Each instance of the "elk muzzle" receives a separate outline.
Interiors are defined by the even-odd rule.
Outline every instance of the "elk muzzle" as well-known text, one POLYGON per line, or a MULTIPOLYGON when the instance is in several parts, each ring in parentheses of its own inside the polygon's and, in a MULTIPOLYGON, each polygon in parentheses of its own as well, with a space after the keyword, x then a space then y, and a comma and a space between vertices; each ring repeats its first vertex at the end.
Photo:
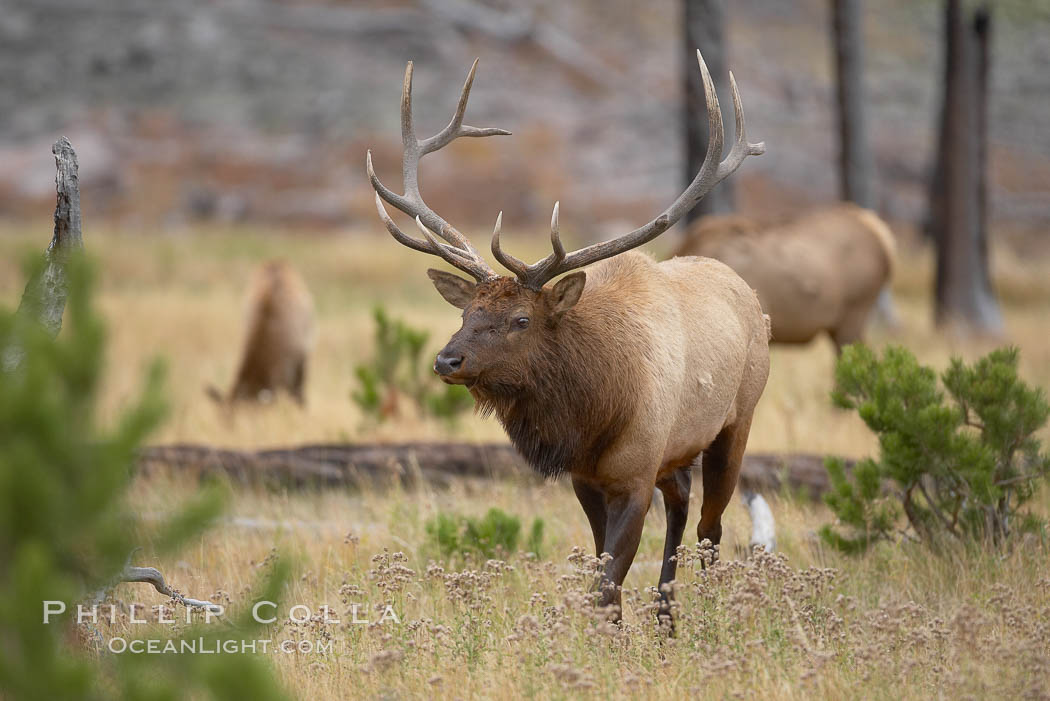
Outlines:
POLYGON ((433 367, 435 373, 440 376, 443 381, 450 384, 462 383, 459 374, 463 368, 464 358, 462 354, 449 350, 448 347, 439 352, 435 360, 433 367))

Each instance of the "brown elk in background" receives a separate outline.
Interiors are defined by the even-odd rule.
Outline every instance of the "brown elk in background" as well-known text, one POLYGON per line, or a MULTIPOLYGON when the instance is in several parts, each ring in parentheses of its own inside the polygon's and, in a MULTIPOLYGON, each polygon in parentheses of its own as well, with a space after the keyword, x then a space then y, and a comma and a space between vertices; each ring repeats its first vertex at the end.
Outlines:
POLYGON ((307 358, 313 342, 314 326, 313 300, 301 276, 285 261, 270 261, 261 266, 256 274, 249 300, 247 329, 240 363, 233 386, 225 396, 215 387, 208 388, 208 395, 221 403, 271 401, 279 390, 286 391, 301 405, 305 403, 304 388, 307 358))
POLYGON ((667 230, 748 156, 763 153, 764 145, 747 143, 739 94, 731 78, 738 140, 720 163, 724 138, 720 110, 708 70, 697 52, 705 88, 711 137, 708 155, 690 186, 656 219, 619 238, 567 253, 560 240, 557 203, 551 221, 552 254, 530 266, 502 251, 499 215, 492 239, 492 253, 515 277, 500 276, 491 269, 468 239, 427 206, 419 193, 418 160, 461 136, 480 137, 510 132, 462 125, 477 61, 469 72, 453 120, 437 135, 420 141, 414 134, 411 105, 412 63, 406 69, 402 96, 403 196, 391 191, 376 177, 369 154, 366 163, 379 214, 391 236, 408 247, 437 256, 475 278, 473 282, 444 271, 427 271, 442 297, 462 310, 463 325, 436 358, 434 368, 444 381, 468 386, 481 413, 495 413, 520 452, 536 470, 550 477, 568 473, 591 526, 597 554, 610 553, 602 575, 602 606, 614 605, 619 618, 620 589, 637 550, 655 486, 663 492, 667 527, 660 583, 663 614, 668 615, 676 553, 686 525, 691 485, 690 467, 702 452, 703 500, 697 534, 718 544, 721 536, 721 516, 735 488, 753 414, 768 375, 768 322, 752 289, 725 264, 706 258, 680 258, 660 263, 633 250, 667 230), (415 218, 422 238, 408 237, 388 215, 384 202, 415 218), (552 285, 545 284, 563 273, 570 273, 552 285))
POLYGON ((886 223, 872 211, 850 204, 841 204, 777 221, 763 221, 739 215, 708 216, 695 223, 675 252, 676 256, 705 256, 725 262, 757 291, 764 312, 772 318, 772 343, 796 344, 807 343, 823 331, 829 334, 839 352, 845 345, 862 340, 864 328, 881 291, 890 279, 895 257, 895 238, 886 223))

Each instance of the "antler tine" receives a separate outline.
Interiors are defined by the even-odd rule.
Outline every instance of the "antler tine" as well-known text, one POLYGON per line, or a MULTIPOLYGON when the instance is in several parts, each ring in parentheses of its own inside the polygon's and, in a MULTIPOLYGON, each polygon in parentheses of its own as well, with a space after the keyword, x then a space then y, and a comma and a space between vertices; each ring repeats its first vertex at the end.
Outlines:
POLYGON ((500 245, 500 235, 502 211, 497 219, 491 246, 493 254, 500 263, 514 274, 523 285, 538 290, 545 282, 558 273, 552 273, 564 260, 567 255, 560 239, 559 226, 559 214, 560 202, 556 202, 553 209, 551 221, 551 241, 553 252, 543 259, 531 265, 526 264, 515 257, 503 251, 500 245), (537 285, 534 281, 540 281, 537 285))
POLYGON ((494 271, 479 257, 467 251, 443 244, 437 241, 417 215, 415 222, 418 228, 432 248, 434 252, 450 264, 472 275, 480 282, 495 276, 494 271))
POLYGON ((723 162, 719 165, 720 179, 726 177, 734 171, 748 155, 762 155, 765 151, 765 142, 749 143, 746 137, 746 126, 744 121, 742 103, 734 74, 730 70, 729 78, 734 109, 735 119, 736 140, 729 154, 723 162), (725 174, 721 175, 721 170, 726 170, 725 174))
POLYGON ((498 215, 494 228, 491 243, 491 251, 499 263, 516 275, 519 279, 527 274, 528 266, 524 262, 509 254, 504 252, 500 246, 500 240, 502 220, 502 210, 498 215))
POLYGON ((445 146, 457 137, 480 137, 496 135, 512 135, 509 131, 499 128, 492 127, 480 128, 463 124, 464 115, 478 64, 480 59, 475 59, 464 83, 455 113, 447 126, 438 133, 420 142, 421 155, 435 151, 445 146))
POLYGON ((560 201, 556 201, 553 209, 551 221, 551 241, 554 257, 560 262, 565 258, 566 254, 564 247, 560 239, 559 217, 560 201))
MULTIPOLYGON (((408 61, 406 65, 401 102, 401 116, 402 138, 407 156, 410 147, 414 150, 418 144, 418 140, 415 135, 414 130, 412 112, 412 91, 413 61, 408 61)), ((406 182, 406 193, 407 191, 407 180, 406 182)))
POLYGON ((421 242, 404 233, 397 225, 389 215, 384 205, 380 195, 376 192, 375 199, 376 207, 380 218, 385 227, 395 240, 410 248, 421 252, 430 253, 434 252, 425 242, 421 242))
POLYGON ((703 163, 691 183, 666 210, 648 223, 621 237, 589 246, 566 255, 557 235, 557 207, 552 221, 552 242, 554 254, 532 266, 526 266, 525 276, 516 272, 523 284, 533 289, 538 289, 555 276, 619 254, 649 242, 668 229, 710 192, 712 188, 735 171, 747 156, 764 154, 765 144, 747 142, 742 102, 734 78, 730 75, 737 132, 737 139, 727 157, 719 163, 724 145, 724 133, 721 112, 713 81, 701 54, 698 50, 697 57, 706 98, 709 127, 708 150, 703 163))
POLYGON ((424 235, 425 240, 421 241, 406 234, 401 230, 389 215, 378 192, 374 198, 379 216, 385 227, 395 240, 414 250, 439 256, 454 266, 470 274, 480 282, 495 275, 494 271, 482 260, 474 257, 468 252, 436 240, 422 224, 417 216, 416 221, 424 235))
POLYGON ((366 151, 366 171, 370 182, 376 194, 389 204, 404 212, 409 213, 407 210, 412 206, 411 202, 405 197, 395 193, 384 185, 379 179, 374 170, 371 157, 370 149, 366 151))
POLYGON ((458 137, 479 137, 497 135, 510 135, 509 131, 497 128, 480 128, 462 124, 478 62, 475 59, 466 79, 454 114, 448 125, 434 136, 419 141, 414 130, 412 107, 413 62, 407 62, 403 83, 401 103, 401 122, 403 149, 402 166, 404 194, 396 194, 380 181, 373 168, 370 151, 366 157, 367 174, 378 199, 419 220, 427 232, 426 241, 421 241, 403 233, 392 220, 381 203, 377 200, 381 221, 394 238, 410 248, 440 256, 453 265, 481 280, 497 276, 468 239, 429 207, 420 194, 418 178, 418 165, 421 157, 442 148, 458 137), (448 244, 431 240, 429 232, 435 233, 448 244))

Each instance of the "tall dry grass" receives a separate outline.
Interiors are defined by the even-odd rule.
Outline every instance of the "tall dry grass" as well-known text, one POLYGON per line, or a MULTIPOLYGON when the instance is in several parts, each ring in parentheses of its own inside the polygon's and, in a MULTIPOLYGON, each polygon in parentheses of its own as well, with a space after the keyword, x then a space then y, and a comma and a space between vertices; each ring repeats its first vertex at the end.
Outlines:
MULTIPOLYGON (((656 622, 653 587, 658 577, 664 522, 661 509, 653 508, 636 561, 625 584, 625 620, 620 628, 606 623, 591 598, 594 566, 587 523, 566 484, 469 483, 442 490, 290 494, 241 489, 234 499, 231 517, 179 558, 158 563, 185 591, 242 604, 272 547, 290 555, 299 564, 276 623, 261 638, 331 644, 331 653, 272 654, 281 679, 301 698, 405 698, 431 694, 456 698, 777 698, 800 699, 883 698, 1045 698, 1050 692, 1050 577, 1047 544, 1029 537, 1000 554, 977 546, 934 557, 916 544, 880 545, 864 558, 852 559, 821 547, 814 530, 831 517, 825 508, 787 497, 771 499, 778 522, 779 554, 744 557, 750 527, 744 508, 735 502, 728 508, 720 562, 705 569, 696 545, 685 546, 679 571, 677 636, 670 640, 656 622), (443 510, 480 514, 493 505, 524 517, 544 517, 549 536, 538 559, 518 554, 498 560, 440 561, 425 536, 425 520, 443 510), (305 625, 287 622, 292 604, 306 605, 315 616, 305 625), (391 604, 401 621, 379 624, 379 608, 391 604), (353 604, 370 624, 350 623, 353 604), (323 605, 341 622, 324 624, 323 605)), ((155 514, 196 488, 185 480, 158 479, 136 485, 136 496, 146 514, 155 514)), ((150 626, 129 626, 126 616, 100 628, 101 634, 149 636, 150 626)), ((117 591, 118 600, 149 601, 158 598, 126 584, 117 591)), ((1039 511, 1050 514, 1050 494, 1038 499, 1039 511)))
MULTIPOLYGON (((814 532, 832 517, 821 505, 773 496, 780 553, 744 559, 749 526, 743 507, 734 502, 727 511, 721 562, 704 569, 693 546, 684 551, 678 586, 678 636, 670 640, 655 624, 651 603, 663 541, 663 510, 654 508, 627 583, 625 623, 620 629, 605 624, 591 602, 591 537, 584 516, 567 486, 464 481, 445 489, 301 492, 238 488, 228 517, 176 558, 153 560, 184 593, 220 598, 237 608, 274 548, 298 563, 280 616, 293 604, 332 607, 344 623, 277 624, 268 633, 274 640, 332 641, 331 653, 272 654, 282 679, 299 698, 404 698, 427 694, 460 698, 703 697, 722 698, 1046 698, 1050 691, 1050 546, 1034 537, 1016 542, 1002 554, 978 546, 935 558, 914 544, 880 545, 864 558, 850 559, 821 547, 814 532), (424 523, 442 510, 479 515, 492 506, 546 522, 548 538, 539 559, 509 554, 504 560, 439 562, 427 542, 424 523), (375 606, 392 604, 402 622, 379 625, 375 606), (344 612, 354 602, 374 625, 350 624, 344 612)), ((270 232, 197 230, 154 236, 90 231, 86 245, 100 263, 100 304, 109 323, 110 345, 101 405, 110 413, 135 394, 148 359, 168 358, 172 415, 157 441, 193 441, 244 447, 351 439, 450 438, 448 426, 413 417, 380 427, 368 426, 350 400, 354 366, 372 353, 370 308, 377 303, 431 333, 435 351, 458 325, 458 314, 433 293, 423 270, 434 262, 383 239, 345 235, 299 236, 270 232), (278 255, 292 261, 307 279, 318 305, 319 344, 311 359, 305 411, 285 401, 225 418, 203 394, 204 386, 230 382, 239 352, 243 298, 255 264, 278 255)), ((773 350, 771 378, 753 426, 750 449, 864 455, 874 450, 873 438, 857 417, 831 408, 832 344, 821 340, 808 347, 773 350)), ((1030 382, 1050 387, 1050 263, 1019 260, 997 250, 996 269, 1010 340, 1022 347, 1022 375, 1030 382)), ((895 285, 905 328, 894 336, 875 330, 873 343, 904 342, 925 362, 942 367, 953 352, 972 357, 995 345, 943 336, 930 327, 928 250, 905 255, 895 285)), ((0 229, 0 300, 13 305, 22 291, 17 251, 40 249, 44 234, 0 229)), ((133 496, 148 522, 159 518, 198 486, 186 477, 157 477, 137 481, 133 496)), ((494 420, 464 420, 456 440, 504 440, 494 420)), ((151 626, 131 626, 125 614, 101 633, 148 636, 151 626)), ((153 592, 125 584, 116 592, 119 599, 161 603, 153 592)), ((539 256, 543 248, 511 233, 516 249, 539 256)), ((1034 508, 1050 516, 1050 492, 1043 490, 1034 508)), ((700 506, 694 493, 692 527, 700 506)))

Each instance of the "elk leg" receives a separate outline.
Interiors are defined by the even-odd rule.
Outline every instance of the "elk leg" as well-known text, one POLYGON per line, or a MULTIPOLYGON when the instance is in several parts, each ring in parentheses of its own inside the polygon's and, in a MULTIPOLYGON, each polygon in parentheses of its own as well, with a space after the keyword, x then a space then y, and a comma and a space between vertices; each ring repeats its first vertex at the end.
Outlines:
POLYGON ((619 621, 621 617, 621 587, 638 549, 644 524, 644 520, 652 498, 652 487, 635 493, 627 493, 607 496, 606 546, 604 550, 613 557, 606 565, 601 578, 601 607, 615 606, 613 621, 619 621))
POLYGON ((737 483, 744 451, 746 446, 751 420, 750 416, 734 425, 724 428, 711 445, 702 454, 702 469, 703 495, 700 520, 697 529, 698 541, 708 539, 714 544, 719 545, 722 533, 721 517, 732 496, 737 483))
POLYGON ((688 517, 689 501, 691 486, 691 476, 690 467, 686 466, 675 471, 657 482, 656 486, 661 490, 664 498, 666 521, 666 533, 662 567, 658 587, 661 598, 660 617, 670 619, 670 601, 674 598, 668 584, 676 577, 677 563, 676 552, 681 543, 688 517))
POLYGON ((295 365, 291 389, 291 395, 301 407, 305 404, 304 392, 305 374, 305 360, 301 360, 295 365))
POLYGON ((868 305, 848 313, 831 332, 831 336, 836 348, 836 352, 839 357, 844 347, 863 339, 864 330, 869 318, 870 310, 868 305))
POLYGON ((605 533, 607 517, 605 497, 602 492, 589 484, 573 476, 572 481, 573 488, 578 500, 583 508, 590 525, 595 545, 595 553, 598 557, 604 552, 605 540, 605 533))

